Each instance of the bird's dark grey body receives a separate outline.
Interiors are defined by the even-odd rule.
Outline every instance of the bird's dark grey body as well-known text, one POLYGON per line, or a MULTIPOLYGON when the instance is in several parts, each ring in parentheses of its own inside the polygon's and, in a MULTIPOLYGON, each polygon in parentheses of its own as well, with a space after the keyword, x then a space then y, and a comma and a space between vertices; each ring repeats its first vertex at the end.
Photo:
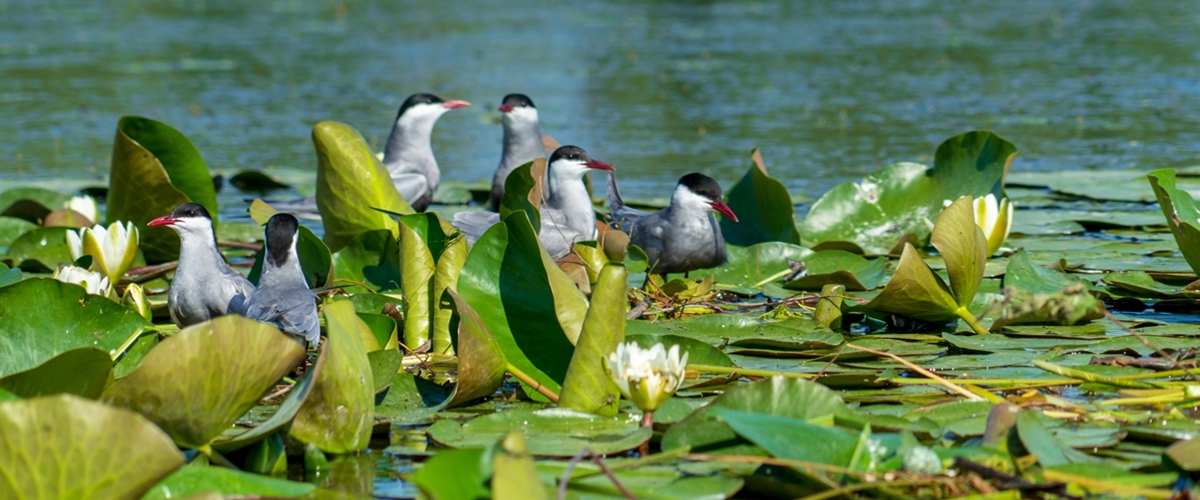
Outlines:
POLYGON ((310 289, 302 271, 295 245, 297 240, 298 222, 296 218, 288 214, 279 213, 272 216, 267 225, 265 238, 267 255, 264 259, 262 272, 257 289, 250 296, 246 304, 246 316, 252 319, 273 324, 289 335, 316 345, 320 336, 318 311, 315 295, 310 289))
POLYGON ((168 309, 173 322, 182 328, 228 314, 244 314, 246 301, 255 288, 245 277, 230 268, 218 250, 209 214, 200 204, 188 203, 176 207, 171 214, 154 220, 151 225, 168 225, 180 235, 181 242, 179 262, 168 295, 168 309))
POLYGON ((681 180, 672 196, 671 205, 655 213, 649 213, 626 207, 621 199, 614 176, 609 174, 608 195, 613 218, 620 229, 630 235, 630 243, 639 246, 647 255, 651 274, 685 273, 695 270, 717 267, 726 262, 727 258, 725 242, 719 225, 714 214, 715 207, 719 204, 721 210, 729 210, 721 201, 721 190, 714 180, 700 174, 689 174, 681 180))
POLYGON ((440 171, 433 153, 431 139, 433 129, 439 117, 450 109, 467 105, 464 101, 445 101, 433 94, 414 94, 405 101, 400 108, 385 147, 383 161, 398 191, 415 210, 422 211, 431 203, 440 180, 440 171))
POLYGON ((530 98, 522 94, 508 94, 501 103, 503 134, 503 144, 502 157, 493 178, 489 206, 491 211, 498 211, 500 201, 503 197, 505 181, 510 173, 518 167, 543 156, 545 152, 538 120, 538 111, 530 98))

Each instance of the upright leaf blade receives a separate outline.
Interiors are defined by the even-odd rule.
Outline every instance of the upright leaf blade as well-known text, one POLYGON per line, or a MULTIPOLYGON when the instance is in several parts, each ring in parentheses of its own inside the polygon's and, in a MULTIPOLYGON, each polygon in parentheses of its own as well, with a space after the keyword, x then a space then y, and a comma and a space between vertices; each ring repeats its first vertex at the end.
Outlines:
POLYGON ((301 406, 292 425, 290 434, 302 442, 314 444, 323 451, 330 453, 350 453, 367 447, 373 425, 374 383, 367 354, 361 339, 363 335, 371 335, 367 326, 358 317, 350 300, 337 300, 325 304, 323 312, 326 320, 326 332, 328 339, 324 345, 318 363, 322 365, 310 393, 301 406))
POLYGON ((507 363, 503 352, 486 325, 474 310, 457 294, 451 288, 444 291, 459 318, 457 333, 458 379, 453 395, 446 405, 448 407, 454 407, 491 394, 499 387, 503 380, 507 363))
POLYGON ((312 135, 318 159, 317 178, 317 205, 325 227, 324 239, 331 251, 337 252, 359 234, 370 230, 385 229, 395 233, 398 225, 391 217, 371 207, 402 213, 413 213, 412 209, 396 190, 390 176, 370 150, 362 136, 349 125, 330 121, 315 124, 312 135))
POLYGON ((541 227, 540 216, 543 189, 542 184, 546 170, 546 159, 538 158, 533 161, 520 166, 510 173, 505 182, 505 192, 500 202, 499 209, 500 217, 504 218, 516 211, 525 211, 529 218, 532 226, 536 228, 541 227))
POLYGON ((980 228, 976 225, 973 198, 968 195, 955 201, 940 214, 935 224, 930 242, 941 253, 946 265, 950 281, 950 288, 958 306, 967 307, 973 299, 982 279, 988 255, 988 243, 980 228))
POLYGON ((593 289, 590 306, 567 372, 560 397, 560 406, 603 416, 617 415, 620 392, 605 369, 603 359, 616 350, 617 346, 624 341, 626 302, 628 275, 623 265, 617 263, 604 266, 593 289))
POLYGON ((724 237, 728 243, 736 245, 751 245, 759 243, 775 241, 796 244, 800 244, 800 234, 795 225, 794 210, 790 195, 781 182, 768 176, 759 150, 755 149, 752 155, 753 162, 744 176, 729 192, 726 198, 729 206, 738 217, 738 221, 722 218, 720 225, 724 237))
POLYGON ((1200 207, 1188 192, 1177 188, 1175 171, 1171 169, 1160 169, 1149 173, 1148 178, 1170 229, 1183 255, 1194 272, 1200 273, 1200 207))
POLYGON ((954 296, 941 278, 935 274, 923 260, 911 244, 906 243, 903 250, 896 272, 882 291, 864 307, 865 309, 906 316, 930 322, 947 321, 955 317, 958 305, 954 296))

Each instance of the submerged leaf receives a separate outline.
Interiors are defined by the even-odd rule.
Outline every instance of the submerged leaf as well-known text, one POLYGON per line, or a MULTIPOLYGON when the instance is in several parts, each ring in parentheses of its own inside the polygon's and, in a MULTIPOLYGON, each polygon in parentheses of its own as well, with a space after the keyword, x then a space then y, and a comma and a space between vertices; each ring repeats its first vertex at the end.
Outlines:
POLYGON ((183 457, 164 433, 138 414, 70 395, 61 395, 0 403, 0 433, 5 436, 0 442, 0 497, 16 499, 57 498, 83 500, 136 499, 160 480, 183 465, 183 457))
POLYGON ((230 314, 189 327, 163 341, 151 351, 134 371, 117 381, 104 392, 102 399, 112 405, 137 411, 164 429, 181 447, 200 448, 207 445, 253 406, 263 394, 303 359, 305 349, 271 325, 230 314))
MULTIPOLYGON (((113 148, 109 189, 107 195, 106 225, 119 221, 129 221, 137 225, 141 235, 140 247, 148 264, 155 264, 178 259, 179 236, 168 227, 150 227, 146 225, 150 220, 169 213, 178 205, 188 202, 198 203, 214 216, 219 213, 215 190, 208 168, 197 150, 183 134, 164 123, 138 116, 124 116, 118 122, 113 148)), ((220 224, 213 219, 214 228, 220 224)))

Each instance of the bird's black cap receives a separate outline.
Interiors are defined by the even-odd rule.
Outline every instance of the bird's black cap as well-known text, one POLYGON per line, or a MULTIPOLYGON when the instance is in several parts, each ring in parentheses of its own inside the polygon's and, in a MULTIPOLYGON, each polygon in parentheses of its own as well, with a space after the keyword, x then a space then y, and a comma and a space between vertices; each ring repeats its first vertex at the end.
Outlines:
POLYGON ((515 93, 506 95, 503 99, 502 104, 515 108, 520 107, 524 107, 537 108, 532 101, 527 95, 515 93))
POLYGON ((443 99, 435 95, 428 93, 419 93, 409 96, 400 107, 396 118, 397 120, 411 107, 421 104, 439 104, 444 102, 443 99))
POLYGON ((553 163, 561 159, 573 160, 585 162, 590 161, 591 159, 587 152, 580 147, 567 145, 569 146, 562 146, 555 150, 548 160, 548 163, 553 163))
POLYGON ((277 213, 271 217, 267 223, 265 233, 267 254, 267 260, 277 268, 287 263, 289 251, 293 243, 294 238, 299 226, 298 220, 294 216, 284 213, 277 213))
POLYGON ((211 220, 212 218, 207 210, 202 205, 195 203, 184 203, 173 209, 169 217, 176 219, 195 218, 200 217, 211 220))
POLYGON ((684 186, 694 193, 707 198, 713 201, 720 201, 723 197, 722 190, 718 183, 712 178, 700 173, 688 173, 680 179, 679 184, 684 186))

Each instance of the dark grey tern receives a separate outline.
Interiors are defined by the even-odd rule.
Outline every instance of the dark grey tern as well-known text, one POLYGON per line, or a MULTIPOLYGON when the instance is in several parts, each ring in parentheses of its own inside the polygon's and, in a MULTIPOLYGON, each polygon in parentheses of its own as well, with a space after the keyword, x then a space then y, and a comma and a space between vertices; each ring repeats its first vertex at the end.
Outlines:
POLYGON ((246 317, 273 324, 289 335, 315 346, 320 336, 318 311, 315 294, 310 290, 302 270, 296 248, 298 236, 299 222, 293 215, 278 212, 267 221, 265 232, 265 256, 258 286, 246 302, 246 317))
MULTIPOLYGON (((613 171, 613 167, 606 163, 592 159, 584 149, 574 146, 562 146, 551 155, 548 161, 543 200, 540 209, 541 226, 539 230, 539 240, 553 259, 560 259, 570 253, 575 242, 596 239, 596 215, 582 177, 591 169, 613 171)), ((475 211, 456 213, 452 222, 468 238, 468 243, 473 244, 486 230, 499 221, 499 213, 475 211)))
POLYGON ((203 206, 195 203, 186 203, 178 206, 168 215, 156 218, 149 222, 148 226, 168 226, 179 234, 181 243, 178 264, 168 295, 168 308, 173 322, 179 326, 184 327, 228 314, 245 314, 245 302, 255 288, 253 284, 239 273, 230 268, 217 248, 211 216, 203 206))
POLYGON ((543 157, 545 153, 541 132, 539 127, 538 112, 532 100, 524 94, 510 94, 505 96, 498 109, 502 112, 503 138, 503 148, 502 157, 493 178, 489 206, 491 211, 498 211, 500 202, 503 196, 505 182, 509 174, 516 168, 537 158, 543 157))
POLYGON ((621 230, 630 235, 630 243, 639 246, 647 255, 651 274, 682 273, 719 266, 727 260, 725 244, 722 233, 714 214, 716 212, 737 221, 736 215, 722 200, 722 190, 714 179, 699 173, 689 173, 680 179, 672 196, 670 206, 652 214, 628 207, 624 204, 617 187, 614 174, 609 173, 608 195, 612 218, 621 230))

